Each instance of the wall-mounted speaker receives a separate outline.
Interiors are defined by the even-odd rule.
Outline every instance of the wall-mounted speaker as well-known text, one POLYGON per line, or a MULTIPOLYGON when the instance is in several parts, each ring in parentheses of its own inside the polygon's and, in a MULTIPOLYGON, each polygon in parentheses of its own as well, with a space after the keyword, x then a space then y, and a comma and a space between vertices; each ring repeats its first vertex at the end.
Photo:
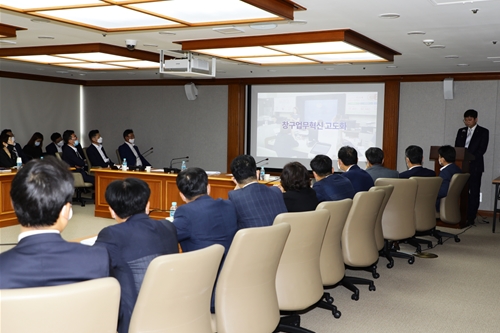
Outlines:
POLYGON ((444 78, 443 84, 444 98, 445 100, 449 100, 453 99, 453 78, 446 78, 445 80, 444 78))
POLYGON ((193 101, 191 100, 196 100, 198 94, 198 90, 195 85, 193 82, 185 84, 185 93, 188 100, 193 101))

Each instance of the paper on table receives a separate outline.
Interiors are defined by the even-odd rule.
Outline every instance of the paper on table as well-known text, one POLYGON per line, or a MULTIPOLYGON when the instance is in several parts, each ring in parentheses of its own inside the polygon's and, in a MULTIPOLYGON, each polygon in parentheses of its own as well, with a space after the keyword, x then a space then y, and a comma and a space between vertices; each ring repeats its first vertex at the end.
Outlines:
POLYGON ((85 239, 79 242, 82 244, 90 246, 94 245, 95 242, 97 238, 97 236, 93 236, 95 237, 92 237, 85 239))
POLYGON ((208 176, 215 175, 219 175, 222 173, 219 171, 206 171, 206 173, 208 176))
POLYGON ((162 168, 154 168, 156 169, 151 169, 151 172, 164 172, 164 169, 162 168))

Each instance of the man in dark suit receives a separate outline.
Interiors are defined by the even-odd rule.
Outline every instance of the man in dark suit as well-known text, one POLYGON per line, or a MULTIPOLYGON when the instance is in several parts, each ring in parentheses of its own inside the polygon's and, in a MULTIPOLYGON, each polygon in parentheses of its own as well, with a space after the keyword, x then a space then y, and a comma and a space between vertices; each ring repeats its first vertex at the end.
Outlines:
POLYGON ((123 132, 123 137, 125 141, 118 149, 119 150, 119 154, 122 160, 126 159, 128 167, 139 166, 152 166, 141 154, 138 147, 135 144, 135 136, 132 129, 128 129, 123 132))
POLYGON ((0 254, 0 289, 52 286, 72 283, 109 276, 109 257, 106 249, 89 247, 81 244, 63 240, 60 234, 64 229, 72 216, 72 208, 71 203, 74 190, 73 184, 74 180, 66 164, 52 157, 48 157, 42 160, 33 160, 20 169, 12 181, 11 198, 16 215, 21 227, 18 244, 12 249, 0 254))
POLYGON ((92 167, 99 166, 103 168, 107 168, 115 164, 112 161, 107 155, 102 145, 103 139, 98 130, 91 130, 88 135, 91 142, 91 144, 87 147, 86 151, 89 162, 92 167))
POLYGON ((418 177, 435 177, 436 175, 434 171, 423 167, 422 165, 423 157, 423 149, 420 147, 415 145, 411 145, 406 148, 405 153, 405 160, 408 170, 400 173, 398 178, 403 178, 408 179, 413 176, 418 177))
POLYGON ((316 181, 312 187, 316 191, 316 195, 319 202, 328 201, 336 201, 354 197, 355 193, 354 187, 349 179, 337 174, 334 174, 333 164, 331 158, 325 155, 317 155, 311 160, 310 165, 313 172, 313 175, 316 181))
POLYGON ((55 155, 57 152, 62 153, 62 147, 64 143, 63 139, 60 133, 56 132, 51 135, 51 140, 52 142, 46 146, 46 153, 49 155, 55 155))
POLYGON ((4 129, 1 133, 0 135, 7 134, 11 139, 13 143, 14 147, 14 152, 17 159, 17 157, 21 157, 23 165, 24 164, 26 164, 31 158, 26 154, 24 152, 20 144, 16 142, 15 137, 11 129, 4 129))
POLYGON ((462 172, 460 168, 454 163, 456 159, 456 152, 455 148, 448 145, 444 145, 446 146, 441 146, 438 150, 438 161, 441 166, 440 172, 439 176, 443 179, 441 186, 439 190, 436 205, 436 210, 440 212, 440 203, 441 199, 447 196, 450 183, 451 179, 454 174, 462 172))
POLYGON ((79 143, 77 136, 73 130, 66 130, 63 134, 63 139, 65 144, 62 149, 62 160, 66 162, 70 167, 74 167, 76 169, 75 172, 79 172, 82 176, 84 181, 90 183, 94 184, 95 180, 94 176, 87 174, 86 170, 86 165, 83 152, 79 143))
POLYGON ((469 224, 474 224, 479 206, 480 202, 480 191, 482 174, 484 171, 484 155, 487 149, 489 140, 489 130, 476 124, 477 123, 478 111, 469 108, 464 114, 464 122, 466 126, 458 130, 455 142, 455 147, 465 147, 475 158, 475 160, 471 161, 469 167, 470 178, 469 179, 469 194, 467 214, 467 220, 469 224))
POLYGON ((236 209, 239 229, 251 227, 268 226, 272 225, 276 216, 281 213, 287 212, 282 193, 278 187, 273 186, 271 187, 257 182, 256 167, 255 159, 249 155, 240 155, 231 162, 231 171, 233 175, 233 181, 236 185, 235 190, 228 193, 229 200, 233 203, 236 209))
POLYGON ((119 223, 105 228, 99 233, 94 246, 108 249, 111 260, 111 275, 119 281, 121 288, 121 295, 118 328, 118 333, 127 333, 133 309, 146 271, 149 264, 155 257, 178 252, 176 230, 173 224, 165 220, 157 221, 149 218, 149 205, 150 189, 144 181, 136 178, 127 178, 122 180, 116 180, 109 184, 106 190, 105 195, 112 217, 119 223))
POLYGON ((339 148, 338 155, 338 160, 339 168, 345 172, 341 176, 348 178, 351 182, 353 186, 356 193, 362 191, 368 191, 373 185, 374 187, 374 182, 372 178, 366 171, 361 169, 357 164, 358 161, 357 152, 353 147, 346 146, 339 148))
POLYGON ((384 153, 381 148, 375 147, 368 148, 365 153, 365 156, 367 160, 366 168, 366 172, 371 176, 374 182, 379 178, 399 178, 399 171, 389 169, 383 166, 384 158, 384 153))

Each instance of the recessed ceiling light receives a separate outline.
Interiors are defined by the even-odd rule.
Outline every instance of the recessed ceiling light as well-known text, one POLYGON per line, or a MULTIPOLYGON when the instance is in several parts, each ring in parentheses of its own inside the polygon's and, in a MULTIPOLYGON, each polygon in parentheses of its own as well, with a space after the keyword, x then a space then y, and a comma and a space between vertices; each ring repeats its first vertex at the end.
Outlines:
POLYGON ((63 74, 67 74, 70 72, 66 71, 56 71, 56 73, 63 74))
POLYGON ((423 43, 427 46, 429 46, 433 44, 434 42, 434 40, 432 39, 426 39, 422 41, 424 42, 423 43))
POLYGON ((289 21, 289 24, 307 24, 307 21, 303 20, 292 20, 294 21, 289 21))
POLYGON ((395 19, 400 17, 400 14, 394 13, 383 13, 385 14, 380 14, 379 17, 385 19, 395 19))
POLYGON ((158 45, 154 44, 145 44, 147 43, 143 44, 143 46, 148 47, 158 47, 158 45))
POLYGON ((223 27, 221 28, 213 28, 212 30, 219 33, 226 34, 238 34, 246 32, 241 28, 235 27, 223 27))
POLYGON ((176 35, 176 33, 167 31, 160 31, 159 34, 168 35, 176 35))
POLYGON ((337 63, 334 65, 339 66, 343 66, 352 65, 352 63, 337 63))
POLYGON ((51 21, 47 19, 38 18, 35 18, 31 19, 32 22, 37 23, 50 23, 51 21))
POLYGON ((85 76, 87 74, 83 73, 79 73, 80 76, 85 76))
POLYGON ((38 36, 39 39, 55 39, 55 38, 54 36, 50 36, 42 35, 43 36, 38 36))
POLYGON ((0 38, 0 43, 7 44, 17 44, 17 42, 8 40, 1 40, 0 38))
POLYGON ((433 45, 428 48, 435 49, 443 49, 446 47, 443 45, 433 45))
POLYGON ((464 67, 469 66, 469 64, 463 63, 461 64, 457 64, 457 66, 464 67))
POLYGON ((265 23, 261 24, 253 24, 248 26, 251 28, 257 30, 271 30, 276 28, 277 26, 277 24, 271 23, 265 23))
POLYGON ((448 55, 444 57, 447 59, 456 59, 460 57, 457 55, 448 55))
POLYGON ((335 69, 332 67, 328 67, 323 70, 329 71, 333 71, 335 69))
POLYGON ((390 65, 386 66, 386 68, 393 69, 394 68, 398 68, 398 66, 394 65, 390 65))
POLYGON ((487 59, 500 59, 500 56, 493 56, 491 57, 487 57, 487 59))
POLYGON ((492 61, 495 63, 500 63, 500 60, 495 60, 497 61, 492 61))
POLYGON ((427 34, 423 31, 411 31, 406 34, 410 35, 423 35, 427 34))

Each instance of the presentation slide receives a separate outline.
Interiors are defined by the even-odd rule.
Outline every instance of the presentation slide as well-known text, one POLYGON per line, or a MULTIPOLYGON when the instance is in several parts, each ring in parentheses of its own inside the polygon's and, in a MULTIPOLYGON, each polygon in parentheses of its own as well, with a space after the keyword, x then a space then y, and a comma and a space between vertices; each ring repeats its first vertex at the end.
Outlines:
POLYGON ((384 99, 384 84, 336 84, 314 85, 258 85, 250 86, 249 101, 247 139, 248 151, 258 161, 268 158, 269 160, 258 165, 280 170, 289 161, 300 161, 310 170, 309 161, 318 154, 325 154, 333 159, 335 170, 337 170, 337 152, 341 146, 352 146, 358 151, 359 165, 364 168, 366 160, 363 153, 370 147, 382 147, 382 139, 384 99))

